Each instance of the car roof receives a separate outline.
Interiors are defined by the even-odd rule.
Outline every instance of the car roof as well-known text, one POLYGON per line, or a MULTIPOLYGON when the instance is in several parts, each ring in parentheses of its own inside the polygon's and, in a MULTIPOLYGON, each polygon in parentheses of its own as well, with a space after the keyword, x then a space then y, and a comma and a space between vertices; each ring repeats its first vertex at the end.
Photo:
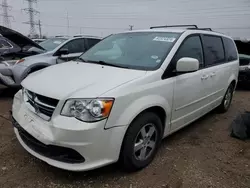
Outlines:
POLYGON ((226 35, 225 34, 210 30, 210 28, 198 29, 200 28, 181 28, 168 27, 164 28, 154 28, 150 29, 136 30, 121 32, 119 33, 123 33, 140 32, 166 32, 179 33, 196 34, 196 33, 200 34, 204 34, 215 35, 224 37, 229 38, 233 40, 230 36, 226 35))

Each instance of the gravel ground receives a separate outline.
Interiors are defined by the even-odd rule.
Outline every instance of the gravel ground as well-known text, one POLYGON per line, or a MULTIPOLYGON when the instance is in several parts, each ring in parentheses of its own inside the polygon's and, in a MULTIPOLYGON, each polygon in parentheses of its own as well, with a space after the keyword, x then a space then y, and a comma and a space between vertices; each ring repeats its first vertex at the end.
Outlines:
POLYGON ((46 164, 28 154, 20 145, 15 137, 8 113, 11 108, 12 99, 14 91, 0 87, 0 188, 67 188, 110 187, 114 188, 118 187, 139 188, 143 187, 166 188, 203 188, 207 187, 226 188, 250 188, 250 141, 242 141, 229 137, 229 126, 232 121, 239 111, 250 110, 250 91, 238 90, 235 95, 232 106, 227 114, 218 114, 214 111, 187 127, 167 138, 163 140, 162 144, 156 157, 152 164, 145 169, 139 172, 129 174, 122 171, 117 165, 113 165, 89 172, 74 173, 57 169, 46 164))

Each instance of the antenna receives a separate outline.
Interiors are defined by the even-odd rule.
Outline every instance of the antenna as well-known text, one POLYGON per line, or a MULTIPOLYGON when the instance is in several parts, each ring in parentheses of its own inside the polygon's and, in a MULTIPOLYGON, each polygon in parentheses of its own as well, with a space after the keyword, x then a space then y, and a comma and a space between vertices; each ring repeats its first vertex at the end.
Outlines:
POLYGON ((40 24, 36 22, 35 19, 35 15, 39 14, 40 12, 34 9, 33 6, 34 3, 37 3, 37 0, 26 0, 28 3, 28 8, 23 9, 29 16, 29 20, 28 22, 24 22, 25 24, 29 24, 30 26, 30 37, 35 37, 37 35, 35 27, 35 25, 39 25, 40 24))
POLYGON ((14 21, 14 17, 10 15, 9 15, 8 11, 11 10, 12 7, 8 5, 7 0, 3 0, 1 5, 0 5, 3 10, 3 14, 0 15, 3 16, 3 23, 5 27, 11 28, 11 24, 9 18, 12 18, 14 21))

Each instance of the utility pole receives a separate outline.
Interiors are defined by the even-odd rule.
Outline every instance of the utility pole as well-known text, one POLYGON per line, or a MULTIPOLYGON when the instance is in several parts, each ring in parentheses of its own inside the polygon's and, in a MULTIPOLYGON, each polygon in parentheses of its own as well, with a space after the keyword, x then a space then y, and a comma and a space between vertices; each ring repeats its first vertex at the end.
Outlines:
POLYGON ((38 22, 39 30, 39 38, 42 38, 42 31, 40 18, 38 22))
POLYGON ((8 11, 11 10, 12 7, 8 5, 7 0, 2 0, 2 4, 0 5, 3 11, 3 14, 0 15, 3 16, 3 25, 6 27, 11 28, 11 24, 9 18, 15 19, 14 18, 14 17, 10 15, 9 15, 8 11))
POLYGON ((35 20, 35 15, 40 13, 40 12, 34 9, 33 6, 34 3, 37 3, 37 0, 26 0, 28 3, 28 8, 22 9, 28 14, 29 18, 29 21, 27 22, 23 22, 30 25, 30 37, 35 37, 37 35, 35 27, 35 25, 39 25, 38 24, 35 20))
POLYGON ((131 30, 132 31, 134 26, 133 25, 129 25, 129 30, 131 30))
POLYGON ((69 27, 70 29, 69 20, 68 10, 67 12, 67 34, 69 37, 69 27))

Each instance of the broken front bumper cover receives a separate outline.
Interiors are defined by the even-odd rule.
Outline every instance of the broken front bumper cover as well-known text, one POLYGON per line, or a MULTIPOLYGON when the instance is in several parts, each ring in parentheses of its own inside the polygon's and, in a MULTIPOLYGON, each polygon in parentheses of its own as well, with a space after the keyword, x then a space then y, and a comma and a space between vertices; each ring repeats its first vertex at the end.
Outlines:
POLYGON ((13 78, 13 74, 10 67, 13 65, 13 62, 10 63, 6 62, 1 62, 0 65, 0 84, 1 84, 12 87, 18 86, 17 85, 14 79, 13 78))
POLYGON ((16 84, 14 80, 11 76, 6 76, 0 73, 0 84, 2 84, 8 86, 16 86, 16 84))

